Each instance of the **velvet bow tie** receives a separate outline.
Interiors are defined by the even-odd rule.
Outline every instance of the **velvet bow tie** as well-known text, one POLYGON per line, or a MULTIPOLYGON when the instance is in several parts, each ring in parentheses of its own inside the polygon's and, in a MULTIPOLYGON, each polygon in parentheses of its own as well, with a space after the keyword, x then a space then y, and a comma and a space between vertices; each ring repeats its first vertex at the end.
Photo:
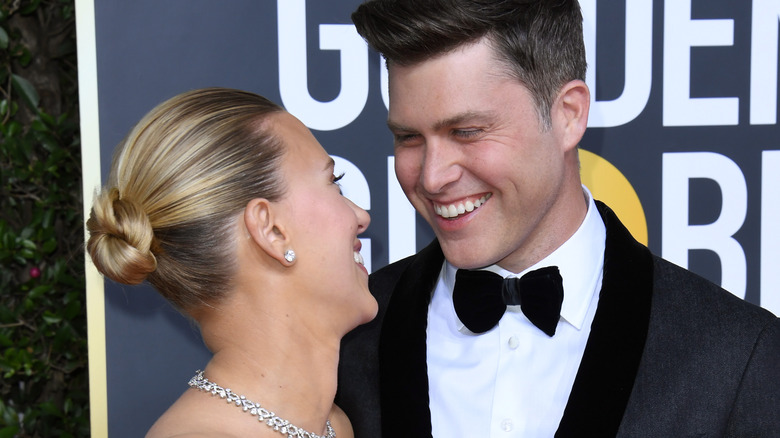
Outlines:
POLYGON ((563 290, 562 279, 556 265, 529 272, 519 278, 511 278, 503 279, 500 275, 487 271, 478 270, 474 271, 459 269, 456 274, 456 278, 453 294, 454 307, 458 317, 472 333, 483 333, 494 327, 504 314, 507 305, 520 305, 522 311, 531 322, 551 338, 555 333, 563 299, 563 290))

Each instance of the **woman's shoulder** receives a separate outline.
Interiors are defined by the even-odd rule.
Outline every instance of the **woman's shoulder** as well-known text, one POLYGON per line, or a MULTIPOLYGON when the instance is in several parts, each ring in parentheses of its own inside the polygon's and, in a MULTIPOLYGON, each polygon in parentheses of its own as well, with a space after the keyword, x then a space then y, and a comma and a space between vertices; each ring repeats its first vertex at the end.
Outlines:
POLYGON ((146 434, 146 438, 236 438, 250 436, 265 436, 266 431, 264 427, 259 427, 258 421, 249 415, 241 412, 221 399, 193 390, 187 390, 154 424, 146 434))
MULTIPOLYGON (((194 390, 188 390, 160 417, 146 434, 146 438, 236 438, 250 436, 278 436, 278 432, 266 427, 254 417, 241 411, 225 401, 194 390)), ((331 409, 329 417, 332 426, 338 438, 354 438, 352 426, 347 416, 339 407, 334 404, 331 409)))
MULTIPOLYGON (((235 438, 234 435, 226 434, 222 434, 199 432, 184 432, 184 433, 173 435, 164 435, 165 438, 235 438)), ((156 435, 147 434, 146 437, 147 438, 155 437, 156 435)))
POLYGON ((331 426, 332 426, 338 438, 354 438, 354 434, 351 423, 346 414, 335 404, 334 404, 331 410, 330 417, 331 426))

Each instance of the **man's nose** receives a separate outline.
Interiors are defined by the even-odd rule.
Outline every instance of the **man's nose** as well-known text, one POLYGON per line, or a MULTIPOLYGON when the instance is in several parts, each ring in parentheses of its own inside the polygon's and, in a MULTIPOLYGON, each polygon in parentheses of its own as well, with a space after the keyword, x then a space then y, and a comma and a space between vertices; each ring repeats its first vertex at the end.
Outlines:
POLYGON ((420 181, 425 191, 432 194, 436 194, 441 192, 447 188, 450 184, 458 180, 461 174, 460 160, 460 154, 456 145, 451 145, 446 141, 434 140, 426 142, 425 146, 425 151, 421 170, 420 181))

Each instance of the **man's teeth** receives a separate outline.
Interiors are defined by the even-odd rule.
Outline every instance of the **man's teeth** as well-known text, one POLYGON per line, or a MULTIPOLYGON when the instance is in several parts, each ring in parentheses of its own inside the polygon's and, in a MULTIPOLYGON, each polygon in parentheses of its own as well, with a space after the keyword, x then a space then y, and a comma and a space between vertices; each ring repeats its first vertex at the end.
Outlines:
POLYGON ((353 253, 353 257, 355 262, 361 265, 364 265, 364 260, 362 256, 359 251, 354 251, 353 253))
POLYGON ((489 193, 484 196, 474 201, 468 200, 457 204, 443 205, 434 204, 435 213, 444 218, 452 218, 467 212, 471 212, 478 208, 488 200, 491 196, 489 193))

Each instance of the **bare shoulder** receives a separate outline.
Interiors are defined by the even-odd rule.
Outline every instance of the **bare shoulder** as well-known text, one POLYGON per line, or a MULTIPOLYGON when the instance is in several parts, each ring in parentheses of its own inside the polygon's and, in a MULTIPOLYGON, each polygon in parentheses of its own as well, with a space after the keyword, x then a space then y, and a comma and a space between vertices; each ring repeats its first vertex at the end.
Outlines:
POLYGON ((354 438, 354 434, 351 423, 346 414, 335 404, 334 404, 331 410, 330 417, 331 424, 338 438, 354 438))
MULTIPOLYGON (((235 438, 251 436, 262 437, 275 437, 279 434, 254 417, 219 398, 196 390, 188 390, 160 417, 146 434, 146 438, 235 438)), ((354 434, 349 420, 344 412, 334 404, 331 409, 329 418, 338 438, 354 438, 354 434)))
POLYGON ((145 438, 185 438, 208 437, 230 437, 231 435, 211 430, 208 423, 203 421, 203 416, 210 416, 209 410, 204 408, 193 394, 198 395, 192 391, 187 391, 158 419, 147 433, 145 438), (189 411, 189 415, 184 414, 189 411))
POLYGON ((250 436, 266 436, 267 431, 258 425, 258 421, 251 416, 218 398, 195 390, 187 390, 155 423, 147 433, 145 438, 234 438, 250 436))
MULTIPOLYGON (((180 433, 172 435, 164 435, 164 438, 238 438, 237 436, 232 434, 228 434, 212 430, 207 432, 205 431, 193 431, 180 433)), ((147 434, 145 438, 149 438, 153 435, 147 434)))

